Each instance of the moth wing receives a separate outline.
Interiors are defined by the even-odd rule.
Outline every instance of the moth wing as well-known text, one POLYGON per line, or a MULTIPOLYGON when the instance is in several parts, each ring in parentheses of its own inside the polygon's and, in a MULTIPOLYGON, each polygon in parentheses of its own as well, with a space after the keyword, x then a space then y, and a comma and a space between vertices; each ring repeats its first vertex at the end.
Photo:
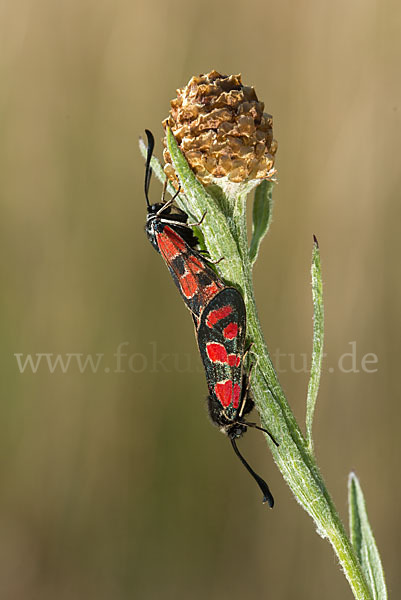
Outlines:
POLYGON ((242 361, 244 353, 246 330, 246 311, 244 301, 240 292, 234 288, 228 287, 222 290, 211 299, 203 311, 200 318, 197 333, 198 344, 205 371, 210 394, 219 401, 228 417, 233 418, 238 408, 241 396, 242 374, 242 361))
POLYGON ((207 263, 201 254, 189 246, 183 238, 171 227, 167 225, 163 225, 162 229, 157 232, 157 241, 159 250, 187 307, 198 317, 210 300, 224 285, 222 281, 207 263))

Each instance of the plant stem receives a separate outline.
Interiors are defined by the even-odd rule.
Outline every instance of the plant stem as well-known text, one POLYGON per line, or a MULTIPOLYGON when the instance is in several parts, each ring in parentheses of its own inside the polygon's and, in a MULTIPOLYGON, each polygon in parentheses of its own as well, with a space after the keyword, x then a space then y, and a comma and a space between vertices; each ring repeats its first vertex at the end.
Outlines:
MULTIPOLYGON (((277 449, 268 436, 265 436, 278 466, 285 479, 298 501, 314 520, 320 535, 330 541, 336 553, 355 596, 359 600, 370 600, 371 596, 357 558, 312 454, 289 406, 276 374, 266 346, 257 313, 252 282, 252 271, 249 259, 246 220, 245 196, 236 197, 233 213, 230 217, 231 227, 237 242, 238 251, 235 247, 207 247, 215 254, 224 255, 226 260, 222 261, 219 266, 224 275, 225 263, 237 264, 237 260, 232 261, 232 253, 239 252, 242 264, 241 272, 234 281, 243 291, 247 310, 247 332, 249 340, 253 342, 252 353, 256 359, 255 370, 252 382, 253 397, 260 414, 263 426, 270 430, 280 444, 277 449)), ((204 232, 207 245, 210 237, 204 232)), ((227 271, 232 276, 230 267, 227 271)))

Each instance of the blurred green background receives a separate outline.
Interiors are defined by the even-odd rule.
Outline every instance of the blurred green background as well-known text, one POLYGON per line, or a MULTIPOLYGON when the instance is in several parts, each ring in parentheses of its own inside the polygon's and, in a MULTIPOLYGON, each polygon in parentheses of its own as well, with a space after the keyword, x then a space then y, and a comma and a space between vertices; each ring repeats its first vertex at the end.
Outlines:
MULTIPOLYGON (((277 470, 261 435, 249 433, 240 445, 246 457, 270 485, 277 503, 272 512, 260 503, 260 492, 242 468, 224 437, 208 423, 205 408, 206 385, 194 338, 191 320, 164 265, 144 237, 143 164, 136 143, 146 126, 155 132, 161 157, 161 122, 177 89, 193 75, 215 69, 227 74, 241 72, 244 84, 253 85, 274 119, 274 131, 279 143, 274 221, 255 268, 255 285, 260 315, 271 353, 280 353, 280 378, 295 414, 303 424, 307 381, 302 354, 310 355, 312 331, 310 264, 313 233, 318 236, 322 254, 326 316, 326 360, 314 428, 318 461, 342 516, 347 520, 346 481, 351 468, 359 475, 393 598, 401 592, 400 572, 399 391, 400 330, 399 309, 401 81, 400 74, 400 4, 388 1, 320 2, 151 2, 120 0, 6 0, 0 4, 1 43, 0 149, 2 308, 1 312, 2 392, 0 423, 0 594, 14 600, 209 598, 348 599, 352 596, 327 542, 320 539, 307 515, 299 508, 277 470), (16 362, 48 353, 99 358, 99 370, 81 372, 74 356, 64 374, 59 365, 52 374, 45 355, 34 374, 28 363, 23 373, 16 362), (361 368, 364 355, 374 353, 379 361, 365 369, 361 368), (356 361, 340 357, 354 349, 356 361), (120 345, 121 363, 114 357, 120 345)), ((154 181, 151 194, 157 202, 162 187, 154 181)))

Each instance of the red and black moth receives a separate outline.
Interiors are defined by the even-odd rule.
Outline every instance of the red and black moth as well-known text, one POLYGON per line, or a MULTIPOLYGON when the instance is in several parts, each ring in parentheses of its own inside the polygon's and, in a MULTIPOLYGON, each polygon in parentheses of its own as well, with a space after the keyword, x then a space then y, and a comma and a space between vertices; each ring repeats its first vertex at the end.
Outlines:
POLYGON ((148 144, 145 179, 145 194, 147 206, 146 234, 155 249, 163 258, 186 305, 195 317, 199 317, 204 308, 213 296, 226 286, 210 266, 205 258, 196 248, 198 241, 188 221, 188 216, 184 211, 173 205, 174 198, 167 202, 150 204, 148 193, 152 171, 150 163, 154 147, 154 137, 150 131, 145 130, 148 140, 148 144))
POLYGON ((208 401, 209 414, 212 421, 230 440, 235 453, 258 484, 263 494, 263 501, 273 507, 274 499, 265 481, 255 473, 239 451, 235 440, 244 434, 248 427, 254 427, 268 434, 276 445, 277 443, 268 431, 251 422, 245 421, 244 417, 252 411, 254 403, 249 393, 249 376, 243 371, 245 352, 246 320, 246 309, 241 293, 235 288, 227 286, 212 269, 207 260, 197 249, 198 241, 188 221, 188 214, 173 205, 175 196, 170 201, 151 204, 149 200, 149 189, 152 172, 151 162, 154 146, 154 137, 150 131, 145 130, 148 141, 148 146, 145 177, 145 193, 147 208, 146 234, 155 249, 163 258, 186 305, 192 313, 199 349, 206 373, 209 392, 208 401))
POLYGON ((258 484, 263 494, 263 502, 267 502, 272 509, 274 500, 267 484, 249 465, 239 451, 235 440, 240 437, 247 431, 247 427, 253 427, 261 430, 268 434, 274 443, 279 446, 272 435, 266 430, 253 423, 246 421, 244 417, 251 412, 254 407, 254 403, 249 393, 249 377, 244 371, 246 324, 246 310, 242 295, 236 288, 226 287, 212 298, 201 314, 197 331, 197 340, 206 375, 209 390, 208 403, 209 415, 212 421, 221 431, 227 435, 237 456, 258 484))

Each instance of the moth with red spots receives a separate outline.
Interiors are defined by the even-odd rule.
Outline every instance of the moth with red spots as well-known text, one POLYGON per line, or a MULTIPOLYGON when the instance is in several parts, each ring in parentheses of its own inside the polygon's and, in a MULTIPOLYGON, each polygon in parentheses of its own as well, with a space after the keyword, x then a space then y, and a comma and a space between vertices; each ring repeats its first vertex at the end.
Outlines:
POLYGON ((235 440, 242 436, 247 430, 248 426, 257 428, 268 434, 276 445, 278 444, 267 430, 245 420, 244 417, 252 411, 254 403, 249 393, 249 376, 243 371, 245 354, 246 318, 246 311, 244 301, 240 292, 232 287, 226 287, 212 298, 202 312, 197 329, 197 340, 206 375, 209 390, 208 403, 209 415, 212 421, 221 431, 227 435, 237 456, 258 484, 263 494, 263 502, 267 502, 272 509, 274 500, 267 484, 260 476, 256 474, 240 453, 235 440))
POLYGON ((214 271, 203 255, 196 249, 198 241, 188 221, 188 215, 177 207, 173 206, 174 197, 169 202, 150 204, 148 194, 152 171, 150 163, 154 147, 154 137, 150 131, 145 130, 148 140, 148 147, 145 178, 145 195, 147 203, 147 210, 146 233, 153 246, 162 257, 169 270, 176 285, 186 305, 195 317, 199 317, 202 311, 212 297, 226 286, 214 271))
POLYGON ((266 482, 256 474, 240 453, 236 444, 236 439, 244 434, 248 426, 254 427, 268 433, 276 444, 270 433, 253 423, 246 422, 243 417, 253 410, 254 404, 249 394, 249 378, 243 371, 243 365, 245 352, 246 312, 244 301, 239 291, 226 285, 213 270, 205 257, 197 250, 198 240, 194 234, 185 212, 173 205, 174 198, 167 202, 150 204, 148 194, 152 170, 150 165, 154 146, 154 138, 150 131, 146 130, 148 145, 145 179, 145 194, 148 212, 146 226, 146 231, 148 238, 156 250, 163 258, 186 305, 192 313, 199 347, 205 369, 209 391, 208 403, 211 420, 228 436, 236 454, 249 472, 257 482, 264 495, 263 501, 273 507, 274 501, 266 482))

